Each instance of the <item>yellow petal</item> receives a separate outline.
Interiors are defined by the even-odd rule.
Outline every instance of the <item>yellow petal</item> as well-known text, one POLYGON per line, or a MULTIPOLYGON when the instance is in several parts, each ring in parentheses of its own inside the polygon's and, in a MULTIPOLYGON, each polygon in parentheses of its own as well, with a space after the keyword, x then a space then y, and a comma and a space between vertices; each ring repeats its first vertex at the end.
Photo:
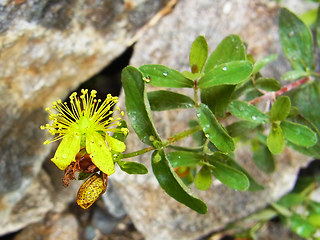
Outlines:
POLYGON ((103 137, 98 133, 95 131, 91 131, 87 133, 86 134, 86 149, 88 153, 89 153, 93 163, 103 172, 109 176, 115 172, 115 168, 111 153, 106 144, 103 137))
POLYGON ((56 166, 62 170, 64 170, 69 166, 72 161, 75 161, 75 157, 76 155, 80 150, 80 143, 81 139, 80 134, 72 132, 65 135, 64 135, 62 140, 58 147, 54 156, 51 160, 52 161, 56 164, 56 166))
POLYGON ((106 135, 106 140, 108 144, 109 147, 113 150, 117 152, 124 152, 126 148, 126 145, 121 141, 112 137, 107 134, 106 135))

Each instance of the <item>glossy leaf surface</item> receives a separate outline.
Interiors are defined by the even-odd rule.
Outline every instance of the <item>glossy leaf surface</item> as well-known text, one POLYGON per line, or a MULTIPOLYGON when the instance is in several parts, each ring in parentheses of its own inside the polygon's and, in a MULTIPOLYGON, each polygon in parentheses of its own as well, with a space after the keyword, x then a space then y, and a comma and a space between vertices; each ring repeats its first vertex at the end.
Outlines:
POLYGON ((285 140, 283 132, 281 128, 278 124, 272 124, 272 126, 270 130, 270 132, 267 138, 267 145, 271 153, 276 154, 277 154, 281 153, 283 149, 285 144, 285 140))
POLYGON ((208 106, 217 116, 222 117, 224 116, 227 110, 229 104, 231 100, 231 98, 235 88, 235 85, 218 85, 220 86, 215 86, 210 88, 201 90, 201 98, 202 102, 207 104, 208 106))
POLYGON ((149 84, 155 86, 162 87, 181 88, 188 87, 186 88, 191 88, 194 86, 194 82, 191 80, 185 77, 179 72, 171 68, 161 65, 152 64, 148 65, 144 65, 139 68, 139 70, 143 73, 145 81, 149 84))
POLYGON ((242 41, 238 35, 229 35, 221 41, 221 42, 209 57, 204 69, 204 72, 207 73, 218 65, 232 61, 239 60, 245 60, 246 58, 246 52, 245 47, 242 41))
MULTIPOLYGON (((308 121, 304 122, 299 119, 300 123, 306 124, 311 127, 307 122, 312 122, 314 127, 319 130, 320 128, 320 113, 319 109, 320 97, 320 81, 316 81, 312 83, 306 84, 306 86, 296 90, 290 91, 289 95, 293 105, 299 109, 299 113, 308 121)), ((316 145, 312 147, 301 149, 294 148, 297 150, 303 152, 306 154, 311 155, 318 158, 320 157, 320 145, 319 140, 316 145)), ((314 128, 311 129, 315 130, 314 128)))
POLYGON ((285 73, 281 76, 281 80, 286 81, 291 81, 296 80, 301 78, 306 77, 309 75, 306 71, 302 70, 292 70, 290 71, 289 71, 285 73))
POLYGON ((258 78, 255 82, 255 86, 260 89, 266 91, 277 91, 281 89, 281 85, 279 81, 273 78, 258 78))
POLYGON ((279 96, 272 106, 270 114, 270 117, 272 121, 281 121, 285 120, 290 112, 291 105, 290 98, 286 96, 279 96))
POLYGON ((206 61, 208 56, 208 47, 206 39, 205 40, 204 36, 198 36, 191 46, 190 56, 189 61, 191 69, 193 73, 201 72, 206 61))
POLYGON ((200 190, 205 191, 211 186, 212 182, 212 177, 211 172, 209 167, 205 165, 206 166, 201 167, 200 171, 197 174, 194 181, 196 187, 200 190))
POLYGON ((160 185, 166 192, 169 195, 178 201, 201 214, 205 214, 207 212, 207 208, 206 204, 199 199, 194 196, 190 191, 190 190, 182 181, 177 175, 169 164, 169 163, 163 150, 156 150, 152 155, 152 166, 154 174, 158 181, 160 185))
POLYGON ((223 63, 215 67, 210 71, 205 74, 199 81, 198 84, 199 88, 207 88, 219 85, 227 84, 230 85, 235 85, 245 81, 249 79, 249 78, 252 73, 252 64, 248 61, 231 61, 233 62, 223 63))
POLYGON ((240 166, 235 160, 228 155, 217 151, 211 156, 207 156, 207 159, 210 164, 214 165, 214 163, 218 161, 231 167, 232 168, 236 169, 242 173, 246 175, 246 176, 249 181, 249 188, 246 190, 253 191, 257 191, 262 190, 265 188, 264 187, 256 182, 245 169, 240 166))
POLYGON ((234 151, 235 147, 233 140, 222 126, 217 120, 214 115, 208 107, 208 106, 204 104, 200 104, 200 106, 197 110, 197 116, 199 120, 200 125, 202 128, 204 132, 211 142, 220 150, 224 152, 230 152, 234 151))
POLYGON ((215 167, 211 169, 214 176, 220 181, 227 186, 233 189, 238 190, 247 190, 249 187, 249 181, 245 174, 238 170, 226 164, 222 163, 218 161, 215 161, 211 164, 215 167))
POLYGON ((306 147, 310 147, 316 144, 318 139, 317 138, 317 134, 314 132, 308 127, 307 126, 292 122, 288 121, 284 121, 282 122, 281 123, 281 127, 284 133, 285 138, 295 144, 306 147))
POLYGON ((258 141, 252 144, 253 156, 254 161, 257 167, 264 172, 269 173, 270 173, 274 172, 275 168, 275 163, 273 155, 272 155, 267 146, 258 141))
POLYGON ((283 51, 290 62, 294 70, 314 70, 313 44, 313 40, 311 32, 309 28, 293 13, 285 8, 280 9, 279 26, 280 39, 283 51))
POLYGON ((193 166, 197 164, 202 160, 203 160, 203 155, 198 153, 187 151, 175 151, 177 152, 173 152, 167 153, 167 157, 172 167, 176 167, 193 166))
POLYGON ((186 108, 190 108, 194 107, 194 102, 190 97, 177 93, 169 91, 161 90, 157 91, 149 92, 147 94, 150 105, 152 111, 160 111, 174 109, 186 108))
POLYGON ((125 92, 125 101, 127 110, 127 114, 129 118, 131 125, 141 141, 149 145, 153 145, 153 143, 150 139, 151 135, 155 140, 160 140, 151 118, 149 104, 147 100, 147 96, 145 90, 145 84, 142 73, 137 69, 131 66, 129 66, 123 69, 121 78, 123 87, 125 92))
POLYGON ((142 164, 137 162, 123 161, 119 161, 117 162, 121 170, 129 174, 146 174, 148 173, 148 169, 142 164))
POLYGON ((262 112, 256 107, 243 101, 235 100, 229 105, 229 109, 232 115, 244 120, 251 121, 258 123, 266 123, 268 120, 268 116, 262 112))

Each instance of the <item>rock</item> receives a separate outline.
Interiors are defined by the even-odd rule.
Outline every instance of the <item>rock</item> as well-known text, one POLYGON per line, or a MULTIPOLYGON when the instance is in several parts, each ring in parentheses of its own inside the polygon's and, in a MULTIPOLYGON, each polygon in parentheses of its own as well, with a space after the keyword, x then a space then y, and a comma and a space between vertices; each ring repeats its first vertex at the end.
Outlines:
POLYGON ((109 181, 108 184, 107 193, 102 195, 102 199, 104 203, 108 210, 109 214, 116 218, 120 219, 126 216, 126 210, 125 210, 121 200, 119 197, 119 196, 116 191, 115 187, 112 182, 113 181, 109 181))
MULTIPOLYGON (((106 0, 93 1, 89 0, 75 0, 70 1, 62 0, 54 1, 46 0, 6 0, 0 2, 0 107, 1 111, 0 120, 0 148, 1 152, 0 165, 0 235, 16 230, 32 222, 35 218, 25 218, 18 224, 9 221, 15 218, 16 205, 25 198, 40 170, 43 162, 47 158, 51 158, 53 154, 51 150, 57 145, 42 146, 43 141, 48 137, 44 131, 40 131, 39 126, 47 122, 47 113, 43 110, 54 100, 63 99, 82 82, 98 72, 120 54, 137 39, 137 32, 161 9, 170 1, 168 0, 153 1, 149 0, 112 1, 106 0)), ((54 203, 43 206, 43 204, 54 200, 47 199, 36 203, 40 206, 34 206, 34 210, 38 209, 44 212, 58 205, 54 203)), ((62 193, 58 209, 63 209, 70 199, 62 193)), ((58 196, 57 192, 51 192, 42 196, 49 198, 54 193, 58 196)), ((60 175, 52 175, 53 180, 60 179, 60 175)), ((37 210, 33 216, 38 216, 37 210)), ((40 194, 40 190, 35 195, 40 194)))
MULTIPOLYGON (((255 192, 238 192, 226 187, 216 180, 209 190, 205 192, 200 192, 193 188, 194 192, 208 204, 208 214, 200 215, 169 197, 160 187, 152 173, 150 165, 150 153, 131 159, 145 164, 149 168, 150 174, 141 176, 125 174, 119 170, 111 177, 128 213, 138 230, 148 239, 158 240, 165 239, 197 239, 206 234, 223 228, 229 223, 263 208, 269 203, 278 199, 283 195, 291 190, 295 183, 299 169, 307 164, 311 159, 290 149, 285 149, 283 153, 275 158, 277 166, 275 173, 269 175, 261 173, 253 163, 251 150, 246 147, 240 147, 236 152, 236 160, 247 169, 252 176, 266 187, 265 191, 255 192)), ((181 71, 188 70, 188 57, 191 44, 198 35, 206 35, 211 52, 223 38, 230 34, 239 34, 248 45, 248 50, 257 59, 272 53, 280 53, 280 59, 264 70, 264 75, 278 77, 290 67, 283 57, 279 40, 277 23, 279 4, 265 0, 221 1, 192 1, 182 0, 177 5, 172 14, 162 19, 160 24, 146 31, 136 45, 131 64, 138 67, 144 64, 163 64, 181 71)), ((185 110, 162 112, 153 112, 152 116, 161 137, 165 139, 187 128, 187 123, 186 119, 195 118, 194 112, 185 110)), ((132 152, 147 147, 139 141, 131 128, 127 141, 127 151, 132 152)), ((192 146, 191 138, 183 142, 183 146, 192 146)), ((120 107, 124 110, 124 95, 122 94, 120 100, 120 107)))
POLYGON ((80 229, 79 225, 76 218, 71 214, 50 214, 44 221, 30 225, 24 229, 14 237, 14 240, 28 240, 33 239, 54 240, 76 240, 80 239, 79 233, 80 229))

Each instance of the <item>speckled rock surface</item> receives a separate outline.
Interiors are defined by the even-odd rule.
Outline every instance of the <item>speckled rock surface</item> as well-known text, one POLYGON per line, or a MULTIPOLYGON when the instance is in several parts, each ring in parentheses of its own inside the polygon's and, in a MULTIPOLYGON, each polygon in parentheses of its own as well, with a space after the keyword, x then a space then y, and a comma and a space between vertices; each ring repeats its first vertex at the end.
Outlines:
MULTIPOLYGON (((149 0, 142 1, 138 0, 122 1, 100 0, 96 1, 86 0, 59 0, 55 1, 47 0, 5 0, 0 2, 0 133, 0 235, 16 230, 29 223, 38 219, 53 207, 58 211, 64 208, 69 200, 68 193, 59 199, 58 203, 53 199, 40 200, 44 196, 49 198, 51 194, 44 194, 48 189, 31 190, 43 162, 49 154, 54 145, 45 147, 41 144, 47 136, 44 131, 40 131, 39 126, 45 123, 47 118, 44 108, 54 100, 65 97, 82 82, 98 72, 124 51, 133 41, 137 32, 161 9, 167 4, 168 0, 161 0, 157 1, 149 0), (34 208, 40 210, 35 214, 31 214, 24 218, 19 218, 21 223, 11 222, 16 212, 17 204, 28 206, 29 202, 25 201, 28 191, 33 191, 34 197, 40 199, 34 200, 39 206, 34 208)), ((25 207, 23 211, 31 210, 25 207)), ((73 197, 74 192, 70 191, 73 197)), ((56 196, 60 195, 55 191, 56 196)))
POLYGON ((15 236, 14 240, 26 240, 35 239, 56 240, 77 240, 81 239, 79 235, 79 229, 80 227, 75 217, 71 214, 50 214, 42 221, 31 225, 26 228, 15 236))
MULTIPOLYGON (((236 152, 236 160, 245 167, 253 177, 267 188, 263 191, 252 193, 235 191, 224 186, 217 180, 206 193, 191 189, 208 204, 208 211, 207 215, 200 215, 168 197, 160 187, 152 173, 149 153, 131 160, 143 162, 151 172, 144 176, 129 176, 119 171, 111 177, 128 212, 138 230, 142 232, 146 238, 151 240, 174 239, 197 239, 206 234, 224 228, 226 224, 248 215, 264 207, 270 202, 276 200, 293 188, 299 168, 307 165, 311 159, 287 148, 276 160, 277 164, 275 173, 269 175, 261 173, 254 165, 250 149, 246 146, 238 146, 239 148, 236 152)), ((206 35, 211 53, 223 38, 230 34, 239 34, 248 45, 248 51, 257 59, 272 53, 280 54, 279 59, 269 67, 264 70, 265 75, 278 77, 289 67, 282 54, 279 40, 277 22, 279 5, 271 1, 263 0, 213 1, 193 1, 183 0, 178 3, 172 14, 162 19, 158 25, 144 33, 144 37, 137 43, 131 64, 137 67, 141 65, 153 63, 166 65, 181 71, 188 70, 188 55, 191 44, 198 35, 206 35)), ((152 115, 160 136, 164 139, 187 128, 187 119, 196 114, 192 111, 178 110, 177 111, 155 112, 152 115)), ((145 147, 131 130, 127 142, 128 153, 145 147)), ((186 139, 183 145, 188 146, 192 144, 191 139, 186 139)), ((124 106, 124 96, 122 95, 120 101, 124 106)))

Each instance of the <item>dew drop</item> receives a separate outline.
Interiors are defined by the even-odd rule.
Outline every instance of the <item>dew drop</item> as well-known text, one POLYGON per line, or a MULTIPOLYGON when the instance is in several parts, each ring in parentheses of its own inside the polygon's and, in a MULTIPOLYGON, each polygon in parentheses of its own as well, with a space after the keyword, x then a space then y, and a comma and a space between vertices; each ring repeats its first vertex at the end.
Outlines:
POLYGON ((227 67, 226 66, 222 68, 223 71, 227 71, 227 67))
POLYGON ((293 37, 295 33, 294 31, 290 31, 289 33, 289 37, 293 37))
POLYGON ((168 76, 168 72, 163 72, 163 76, 168 76))
POLYGON ((252 119, 255 120, 258 118, 256 116, 252 116, 252 119))

